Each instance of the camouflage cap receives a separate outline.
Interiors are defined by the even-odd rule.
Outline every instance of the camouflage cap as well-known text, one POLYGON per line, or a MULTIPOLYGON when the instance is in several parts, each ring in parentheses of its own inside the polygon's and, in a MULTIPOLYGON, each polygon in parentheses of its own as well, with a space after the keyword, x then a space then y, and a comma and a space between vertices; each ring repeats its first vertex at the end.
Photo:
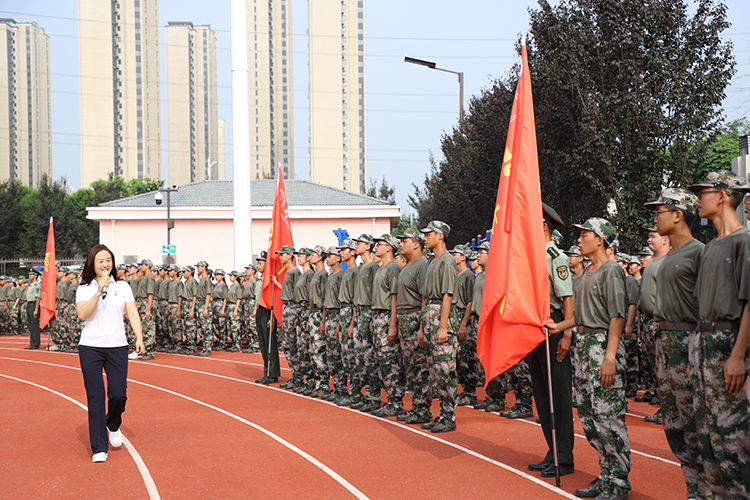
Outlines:
POLYGON ((323 256, 325 252, 325 248, 324 247, 320 245, 316 245, 311 251, 311 253, 315 253, 322 257, 323 256))
POLYGON ((476 251, 472 250, 469 259, 471 261, 476 260, 478 259, 478 255, 477 255, 476 251))
POLYGON ((290 245, 282 245, 280 249, 275 252, 277 254, 287 254, 292 255, 296 252, 295 251, 294 247, 290 245))
POLYGON ((573 255, 582 256, 580 249, 577 245, 572 245, 565 253, 569 255, 573 255))
POLYGON ((434 232, 443 234, 447 237, 450 233, 451 229, 449 225, 441 221, 435 220, 429 222, 427 227, 420 230, 423 233, 427 233, 434 232))
POLYGON ((434 257, 434 253, 432 250, 428 249, 424 249, 424 255, 429 258, 430 258, 434 257))
MULTIPOLYGON (((73 275, 77 275, 77 271, 73 269, 68 268, 67 273, 68 275, 73 274, 73 275)), ((122 266, 124 266, 124 270, 127 270, 127 265, 126 267, 123 263, 122 266)), ((119 270, 119 265, 118 268, 119 270)))
POLYGON ((636 255, 631 255, 630 258, 630 264, 636 264, 640 265, 641 263, 640 257, 639 257, 636 255))
POLYGON ((746 185, 746 181, 741 177, 736 175, 730 171, 723 170, 725 171, 710 172, 702 183, 688 186, 688 190, 695 193, 700 191, 704 188, 715 188, 728 191, 731 194, 744 192, 737 189, 746 185))
MULTIPOLYGON (((118 264, 116 267, 117 270, 120 270, 127 271, 128 267, 126 264, 118 264)), ((67 273, 69 274, 71 272, 69 268, 65 268, 67 273)))
POLYGON ((139 266, 137 262, 132 262, 126 266, 128 266, 128 268, 136 268, 136 270, 139 266))
POLYGON ((556 211, 556 210, 551 207, 542 201, 543 217, 544 215, 545 220, 550 219, 554 223, 562 226, 566 226, 562 219, 556 211))
POLYGON ((362 242, 371 245, 373 245, 374 241, 373 237, 371 235, 364 233, 363 233, 357 238, 353 238, 352 240, 356 242, 362 242))
POLYGON ((300 249, 295 252, 295 254, 301 255, 310 256, 311 254, 312 253, 310 249, 305 247, 301 247, 300 249))
POLYGON ((218 268, 212 273, 215 275, 224 275, 226 274, 224 270, 220 268, 218 268))
POLYGON ((214 273, 214 271, 210 268, 206 270, 207 275, 212 276, 214 273))
POLYGON ((153 268, 153 262, 149 259, 143 259, 140 263, 140 265, 145 265, 149 267, 153 268))
POLYGON ((254 271, 254 272, 257 271, 257 267, 254 265, 250 264, 246 266, 245 265, 245 269, 250 269, 254 271))
POLYGON ((326 255, 332 255, 339 256, 340 254, 339 248, 335 246, 331 246, 323 252, 326 255))
POLYGON ((698 202, 697 196, 686 189, 678 188, 668 188, 663 190, 656 201, 649 202, 644 204, 644 207, 655 211, 660 205, 664 205, 692 213, 696 213, 698 202))
POLYGON ((356 248, 356 244, 350 239, 345 239, 338 248, 340 250, 344 249, 355 250, 356 248))
POLYGON ((621 252, 617 252, 616 255, 616 260, 617 262, 630 263, 631 259, 629 255, 621 252))
POLYGON ((636 255, 645 256, 655 256, 654 252, 647 246, 644 246, 640 252, 636 255))
POLYGON ((208 268, 209 266, 208 262, 204 260, 201 260, 195 265, 196 267, 201 266, 208 268))
POLYGON ((196 272, 195 271, 195 267, 191 266, 192 265, 187 265, 182 268, 182 272, 184 272, 188 271, 192 273, 196 272))
POLYGON ((488 252, 489 252, 490 248, 490 243, 489 241, 485 241, 476 247, 477 250, 484 250, 488 252))
POLYGON ((374 241, 383 241, 387 243, 392 249, 395 254, 399 250, 400 246, 400 240, 394 236, 388 233, 384 233, 379 237, 374 239, 374 241))
POLYGON ((261 251, 259 257, 255 260, 260 261, 267 261, 267 251, 261 251))
MULTIPOLYGON (((64 266, 61 266, 57 268, 57 271, 60 272, 67 274, 69 271, 69 269, 68 268, 64 266)), ((116 269, 119 269, 119 266, 116 266, 116 269)), ((5 277, 5 279, 8 279, 8 277, 5 277)))
POLYGON ((453 248, 453 249, 449 251, 449 253, 454 254, 459 254, 464 256, 468 259, 470 259, 472 251, 471 250, 468 246, 461 244, 457 245, 453 248))
POLYGON ((399 238, 400 239, 410 238, 423 244, 424 240, 423 234, 415 229, 409 229, 405 230, 399 238))
POLYGON ((593 217, 588 219, 585 223, 571 226, 580 230, 586 230, 594 232, 597 236, 602 237, 608 246, 612 246, 617 240, 617 234, 611 223, 606 219, 595 217, 593 217))
POLYGON ((609 245, 612 250, 616 252, 620 251, 619 250, 619 238, 615 238, 613 242, 609 245))
POLYGON ((175 264, 171 264, 173 265, 170 265, 168 270, 171 271, 181 272, 181 270, 179 266, 175 264))
POLYGON ((658 232, 658 229, 654 226, 650 226, 652 227, 647 227, 645 228, 647 232, 658 232))
POLYGON ((233 270, 228 274, 231 276, 236 277, 234 278, 240 277, 240 273, 238 272, 239 271, 233 270))
POLYGON ((551 239, 554 241, 555 245, 560 245, 562 241, 563 237, 561 233, 556 229, 552 232, 551 237, 551 239))

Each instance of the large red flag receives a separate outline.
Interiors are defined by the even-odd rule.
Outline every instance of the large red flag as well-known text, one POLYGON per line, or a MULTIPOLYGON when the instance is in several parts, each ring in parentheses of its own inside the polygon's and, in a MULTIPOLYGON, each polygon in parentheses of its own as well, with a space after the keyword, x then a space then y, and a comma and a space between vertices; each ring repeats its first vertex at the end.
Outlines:
POLYGON ((284 183, 281 167, 279 167, 276 191, 274 201, 271 224, 269 233, 268 252, 261 293, 261 299, 265 306, 272 304, 273 313, 280 325, 282 314, 282 302, 280 298, 280 290, 274 286, 271 276, 275 275, 278 281, 282 282, 287 269, 280 262, 279 254, 274 253, 284 245, 294 246, 284 183))
POLYGON ((537 146, 531 86, 525 43, 522 48, 522 67, 512 109, 493 222, 491 245, 486 274, 478 332, 477 350, 485 370, 487 382, 515 364, 544 340, 543 326, 551 322, 549 288, 542 223, 543 221, 537 146))
POLYGON ((40 307, 40 329, 44 329, 51 318, 55 315, 57 274, 56 265, 53 223, 53 220, 51 216, 49 227, 42 278, 42 295, 40 307))

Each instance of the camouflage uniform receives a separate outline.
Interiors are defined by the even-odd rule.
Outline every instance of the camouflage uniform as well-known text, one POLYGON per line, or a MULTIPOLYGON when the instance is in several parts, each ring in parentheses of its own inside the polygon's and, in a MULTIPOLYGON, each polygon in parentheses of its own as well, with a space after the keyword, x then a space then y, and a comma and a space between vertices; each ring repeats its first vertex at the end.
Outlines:
MULTIPOLYGON (((463 388, 462 398, 469 398, 465 401, 472 404, 476 402, 476 387, 484 384, 484 372, 477 354, 477 333, 469 320, 466 325, 466 335, 464 340, 458 340, 457 364, 457 371, 458 381, 463 388)), ((467 270, 458 274, 456 292, 453 297, 453 304, 456 308, 459 324, 462 322, 472 301, 475 278, 471 271, 467 270)), ((464 255, 469 260, 471 250, 464 245, 458 245, 449 253, 464 255)))
POLYGON ((515 395, 516 401, 515 405, 520 410, 532 411, 532 385, 527 356, 523 358, 507 371, 506 386, 508 390, 513 390, 515 395))
POLYGON ((149 295, 154 296, 156 283, 153 274, 149 274, 140 280, 137 293, 134 295, 138 304, 138 311, 141 319, 143 339, 147 354, 153 354, 155 346, 155 324, 156 320, 155 315, 154 300, 152 297, 152 306, 149 311, 149 316, 147 319, 146 314, 148 307, 149 295))
POLYGON ((167 311, 168 307, 168 294, 171 279, 167 276, 156 283, 156 292, 154 296, 154 300, 156 317, 155 321, 156 341, 157 345, 166 350, 167 346, 171 341, 169 330, 167 311))
POLYGON ((251 353, 259 351, 259 344, 258 339, 256 319, 253 315, 256 302, 255 291, 255 287, 256 279, 252 279, 244 284, 244 294, 242 302, 243 332, 243 336, 247 341, 247 347, 245 352, 251 353))
MULTIPOLYGON (((338 272, 330 274, 327 279, 324 299, 325 317, 326 362, 328 372, 333 380, 334 401, 342 402, 341 398, 348 395, 347 384, 347 374, 344 369, 343 362, 343 355, 339 335, 341 335, 340 311, 341 305, 338 298, 344 272, 339 268, 338 272)), ((339 256, 339 250, 335 247, 330 247, 325 254, 339 256)))
MULTIPOLYGON (((354 314, 354 306, 351 304, 342 304, 339 313, 339 326, 340 334, 339 339, 342 356, 342 365, 345 376, 350 379, 350 392, 355 388, 355 384, 354 380, 351 376, 353 366, 355 362, 354 339, 350 339, 348 335, 348 328, 354 314)), ((358 391, 361 393, 361 386, 358 391)))
POLYGON ((209 297, 213 290, 213 285, 207 275, 199 281, 197 285, 195 313, 197 328, 202 340, 202 351, 211 353, 213 346, 213 311, 210 302, 206 308, 207 301, 211 301, 209 297), (204 309, 205 309, 208 317, 203 317, 204 309))
POLYGON ((71 283, 67 290, 67 314, 69 329, 69 336, 73 349, 77 349, 80 339, 82 331, 83 323, 80 319, 77 318, 76 307, 76 295, 79 284, 80 283, 77 282, 71 283))
POLYGON ((231 336, 231 345, 227 343, 227 350, 231 352, 238 352, 241 350, 242 330, 242 297, 244 293, 244 289, 239 280, 239 273, 236 271, 232 271, 231 275, 235 277, 236 281, 230 286, 227 295, 226 318, 228 334, 231 336))
POLYGON ((295 302, 298 306, 297 310, 296 325, 296 334, 299 357, 299 365, 300 379, 307 378, 308 388, 312 383, 312 363, 310 357, 310 346, 309 323, 310 312, 309 301, 309 283, 315 272, 313 269, 308 269, 296 280, 294 291, 294 298, 295 302))
MULTIPOLYGON (((328 392, 329 384, 329 376, 328 367, 326 361, 326 340, 321 332, 321 327, 323 319, 323 309, 325 298, 325 289, 328 278, 328 274, 324 266, 311 278, 309 285, 309 305, 310 309, 308 329, 310 340, 310 356, 313 370, 310 376, 315 383, 315 389, 323 389, 328 392)), ((315 251, 323 260, 323 248, 316 245, 315 251)))
MULTIPOLYGON (((295 319, 297 314, 294 299, 294 287, 298 278, 302 275, 298 267, 293 267, 285 272, 283 279, 279 298, 283 301, 282 312, 282 318, 280 331, 281 341, 280 346, 284 352, 289 367, 292 371, 292 380, 298 380, 300 375, 295 373, 299 371, 299 355, 296 336, 295 319)), ((291 259, 293 255, 294 249, 290 246, 286 246, 276 253, 289 253, 291 259)))
MULTIPOLYGON (((372 327, 373 314, 371 309, 373 280, 379 266, 374 260, 366 265, 360 267, 355 288, 354 304, 357 308, 355 319, 354 341, 356 360, 352 372, 352 378, 360 382, 366 393, 365 397, 370 406, 380 405, 382 384, 373 340, 372 327)), ((352 392, 353 396, 358 397, 358 393, 352 392)))
MULTIPOLYGON (((637 390, 637 386, 639 370, 638 356, 639 320, 640 313, 636 312, 636 316, 632 325, 632 333, 629 339, 626 338, 624 328, 621 338, 621 342, 625 348, 626 356, 626 394, 634 395, 637 390)), ((626 280, 627 306, 637 305, 640 297, 640 284, 633 276, 627 275, 626 280)))
MULTIPOLYGON (((173 346, 172 353, 180 353, 182 349, 182 345, 184 328, 184 321, 185 317, 184 312, 185 307, 180 300, 184 287, 183 281, 179 278, 169 281, 167 292, 168 313, 166 318, 167 328, 167 334, 173 346)), ((174 270, 178 270, 177 266, 175 266, 174 270)))
POLYGON ((220 350, 226 350, 228 345, 227 321, 226 310, 224 318, 220 315, 224 306, 228 291, 229 290, 224 279, 224 273, 217 270, 215 274, 222 278, 212 289, 212 304, 209 306, 213 309, 212 314, 212 332, 218 341, 220 350))
POLYGON ((199 311, 197 301, 194 313, 193 318, 190 318, 190 312, 192 308, 192 300, 196 296, 198 283, 193 277, 185 282, 182 290, 183 318, 183 322, 186 340, 186 349, 183 353, 187 355, 195 354, 197 347, 197 340, 198 318, 199 311))
POLYGON ((406 383, 406 388, 409 392, 411 398, 414 411, 429 416, 432 399, 431 366, 433 365, 430 350, 426 343, 420 348, 417 337, 417 333, 420 328, 422 315, 420 311, 407 312, 408 308, 398 312, 398 327, 403 359, 406 383))
MULTIPOLYGON (((355 313, 355 308, 353 303, 356 283, 358 277, 359 267, 355 265, 344 272, 341 278, 338 300, 340 305, 339 318, 340 340, 343 367, 345 376, 349 378, 349 404, 358 403, 361 399, 362 383, 356 377, 353 370, 356 363, 356 356, 354 342, 354 338, 349 338, 348 331, 355 313)), ((339 249, 355 250, 356 246, 352 240, 345 240, 339 249)))
POLYGON ((641 338, 640 367, 641 380, 647 390, 654 394, 658 392, 656 377, 655 352, 655 345, 656 339, 659 335, 659 325, 653 319, 655 295, 657 284, 656 280, 658 272, 664 260, 663 256, 653 260, 642 272, 639 308, 643 315, 640 327, 641 338))

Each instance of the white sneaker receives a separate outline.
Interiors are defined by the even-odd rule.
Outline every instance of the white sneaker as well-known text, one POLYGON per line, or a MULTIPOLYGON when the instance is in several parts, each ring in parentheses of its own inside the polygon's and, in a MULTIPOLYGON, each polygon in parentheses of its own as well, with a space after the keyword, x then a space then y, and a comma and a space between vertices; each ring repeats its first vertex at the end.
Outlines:
POLYGON ((108 459, 108 454, 105 452, 101 452, 94 454, 92 458, 92 462, 96 463, 100 462, 104 462, 108 459))
POLYGON ((112 447, 117 448, 121 446, 123 442, 123 435, 119 429, 115 431, 109 431, 109 442, 112 447))
POLYGON ((128 359, 135 360, 140 359, 137 353, 137 351, 133 351, 128 355, 128 359))

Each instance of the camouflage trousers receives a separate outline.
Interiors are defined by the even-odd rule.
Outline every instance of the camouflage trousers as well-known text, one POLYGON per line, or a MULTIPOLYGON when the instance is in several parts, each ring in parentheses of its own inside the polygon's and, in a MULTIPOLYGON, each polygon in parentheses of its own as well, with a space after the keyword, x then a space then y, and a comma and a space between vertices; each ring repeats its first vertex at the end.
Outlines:
MULTIPOLYGON (((703 331, 696 334, 690 345, 689 359, 690 367, 690 381, 692 386, 695 409, 695 420, 701 459, 710 491, 722 498, 750 498, 750 404, 750 400, 743 389, 735 393, 727 393, 724 368, 738 336, 738 331, 703 331)), ((750 359, 745 351, 745 365, 746 375, 750 370, 750 359)))
POLYGON ((11 309, 6 306, 6 302, 2 302, 4 303, 0 303, 0 335, 6 335, 10 333, 11 320, 10 319, 9 309, 11 309))
POLYGON ((644 316, 641 324, 640 363, 640 378, 646 389, 651 391, 657 394, 658 388, 656 373, 656 364, 655 360, 656 352, 655 343, 659 333, 659 324, 652 318, 644 316))
POLYGON ((624 390, 625 366, 625 350, 620 342, 616 355, 616 371, 614 383, 608 388, 602 388, 599 371, 604 360, 607 347, 607 333, 591 333, 587 332, 579 335, 576 345, 574 366, 577 407, 585 434, 589 442, 598 452, 601 471, 600 477, 606 482, 627 490, 631 488, 628 478, 631 465, 631 453, 625 417, 627 401, 624 390))
POLYGON ((221 349, 226 349, 228 343, 227 316, 222 317, 221 312, 224 302, 223 298, 220 300, 212 300, 211 306, 213 310, 212 325, 212 330, 213 334, 218 341, 221 349))
POLYGON ((166 317, 167 331, 167 336, 176 348, 181 348, 184 328, 183 323, 184 316, 181 310, 179 318, 177 314, 179 309, 177 303, 168 303, 168 313, 166 317))
POLYGON ((192 320, 190 317, 190 305, 186 305, 183 309, 183 323, 185 338, 186 349, 189 351, 195 351, 197 344, 198 314, 202 314, 202 309, 200 311, 196 302, 195 312, 192 320))
POLYGON ((195 313, 197 332, 200 336, 202 340, 202 350, 204 351, 211 352, 213 345, 213 338, 214 334, 213 329, 213 310, 210 303, 206 309, 207 313, 207 317, 204 317, 203 313, 206 305, 206 299, 196 299, 195 313))
MULTIPOLYGON (((382 384, 379 367, 376 355, 372 332, 372 310, 369 308, 358 308, 355 321, 356 325, 354 333, 354 341, 356 357, 356 362, 353 371, 362 383, 362 387, 366 390, 366 399, 371 402, 381 403, 382 384)), ((356 396, 359 394, 351 392, 356 396)))
POLYGON ((383 384, 389 402, 399 407, 403 407, 403 398, 406 390, 405 385, 405 376, 402 358, 401 345, 397 336, 392 344, 389 340, 389 332, 392 316, 391 311, 373 311, 372 325, 374 350, 383 384))
POLYGON ((242 324, 241 311, 237 308, 236 303, 227 301, 226 314, 225 318, 228 336, 226 347, 238 350, 241 348, 241 328, 242 324))
POLYGON ((154 353, 155 341, 155 325, 154 308, 151 309, 149 319, 146 318, 146 314, 148 302, 147 299, 142 299, 137 301, 139 314, 141 321, 144 345, 148 354, 154 353))
POLYGON ((328 371, 333 380, 333 386, 337 396, 342 395, 347 393, 347 375, 344 369, 343 358, 343 354, 339 337, 341 335, 346 335, 345 332, 341 332, 340 314, 339 310, 326 310, 325 336, 326 346, 326 360, 328 371))
POLYGON ((640 364, 639 359, 639 355, 640 347, 636 331, 634 331, 630 339, 626 339, 624 330, 621 336, 621 342, 625 348, 626 356, 626 393, 629 392, 637 391, 638 387, 639 371, 640 364))
POLYGON ((8 310, 7 312, 9 316, 8 330, 0 333, 8 335, 18 335, 21 327, 20 319, 20 315, 18 313, 18 309, 12 309, 12 303, 8 305, 8 310))
POLYGON ((27 318, 25 312, 25 310, 22 305, 22 301, 20 301, 16 309, 17 310, 17 314, 19 326, 18 330, 15 332, 20 335, 28 335, 28 329, 27 318))
POLYGON ((243 307, 242 308, 243 328, 242 333, 243 338, 247 341, 247 349, 251 351, 258 351, 259 349, 256 320, 252 315, 255 305, 255 300, 244 300, 242 303, 243 307))
POLYGON ((309 314, 309 308, 306 303, 300 303, 297 311, 296 328, 296 332, 299 362, 299 381, 306 377, 308 381, 312 382, 312 373, 313 369, 310 354, 309 314))
POLYGON ((451 308, 450 317, 447 326, 448 339, 443 343, 438 343, 437 334, 441 316, 441 305, 426 303, 422 311, 422 327, 424 335, 424 343, 429 349, 432 360, 431 373, 433 397, 437 398, 440 403, 440 414, 451 421, 455 421, 455 411, 458 394, 458 382, 456 368, 456 359, 458 347, 457 330, 457 320, 455 312, 455 308, 451 308))
POLYGON ((309 353, 312 365, 311 379, 315 382, 315 388, 321 388, 328 389, 329 383, 329 377, 328 368, 326 362, 326 340, 323 332, 321 334, 321 327, 323 315, 322 310, 310 311, 308 322, 309 339, 309 353))
POLYGON ((301 374, 299 371, 299 351, 297 343, 296 326, 296 321, 299 305, 292 302, 284 302, 282 309, 282 321, 280 330, 281 332, 281 347, 284 352, 289 367, 292 372, 292 379, 299 380, 301 374))
POLYGON ((506 377, 506 388, 515 392, 516 404, 532 409, 532 387, 530 371, 528 361, 528 357, 525 357, 519 361, 505 373, 506 377))
POLYGON ((83 326, 83 321, 79 320, 76 315, 76 306, 74 302, 67 305, 67 312, 68 336, 73 347, 77 348, 80 340, 83 326))
MULTIPOLYGON (((354 338, 349 338, 348 329, 354 314, 354 306, 350 305, 343 305, 339 312, 339 325, 340 335, 339 339, 341 348, 343 365, 345 376, 349 378, 350 382, 350 393, 355 387, 354 379, 352 376, 352 368, 355 363, 355 357, 354 338)), ((361 394, 361 385, 358 390, 361 394)))
POLYGON ((694 342, 699 332, 675 331, 662 330, 656 342, 656 360, 661 412, 665 434, 671 450, 680 461, 687 488, 688 498, 695 498, 699 490, 705 492, 707 486, 701 460, 696 428, 693 392, 690 380, 689 345, 694 342))
POLYGON ((430 351, 426 344, 420 348, 416 333, 420 330, 420 323, 421 311, 408 313, 399 313, 397 319, 405 376, 406 388, 409 392, 412 402, 412 407, 429 411, 432 404, 432 393, 430 369, 432 362, 430 351))
POLYGON ((165 346, 171 341, 170 337, 167 316, 168 303, 167 300, 159 299, 154 299, 155 324, 156 344, 161 346, 165 346))
MULTIPOLYGON (((62 315, 61 313, 62 309, 61 304, 58 300, 55 305, 55 313, 52 319, 49 320, 49 332, 52 342, 58 346, 63 346, 63 334, 62 315)), ((3 315, 3 331, 9 323, 10 317, 5 312, 3 315)))
MULTIPOLYGON (((457 366, 457 371, 458 381, 463 388, 464 393, 471 394, 476 394, 476 387, 483 386, 485 381, 484 371, 477 354, 477 335, 476 322, 474 319, 470 319, 466 326, 466 336, 464 340, 458 340, 457 366)), ((459 312, 459 319, 463 313, 459 312)))

